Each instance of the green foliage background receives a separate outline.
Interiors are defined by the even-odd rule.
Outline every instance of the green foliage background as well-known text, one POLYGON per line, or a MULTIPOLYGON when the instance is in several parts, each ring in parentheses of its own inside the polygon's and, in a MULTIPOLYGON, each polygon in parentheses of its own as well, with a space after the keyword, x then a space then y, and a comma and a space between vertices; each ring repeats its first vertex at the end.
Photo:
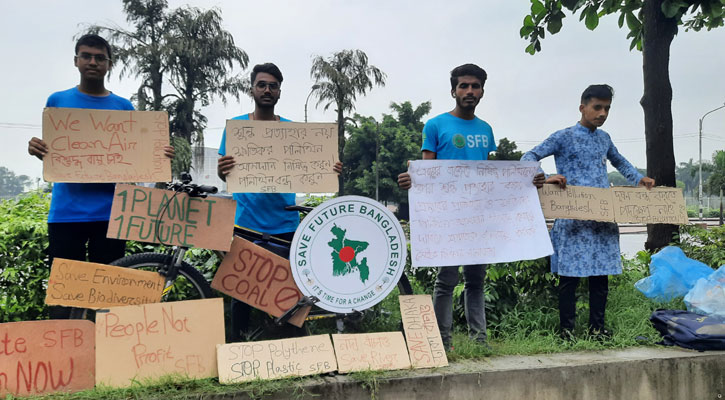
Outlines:
MULTIPOLYGON (((0 202, 0 322, 42 319, 48 317, 44 302, 46 282, 48 277, 47 258, 47 216, 50 201, 48 196, 40 192, 32 192, 19 198, 0 202)), ((557 277, 549 272, 548 259, 541 259, 489 265, 485 285, 487 317, 493 337, 508 337, 518 329, 531 332, 554 332, 558 323, 558 315, 556 311, 556 293, 557 277)), ((636 313, 620 322, 624 328, 630 324, 647 324, 648 313, 660 306, 649 301, 632 287, 633 283, 648 274, 649 253, 641 252, 636 260, 624 260, 624 273, 611 278, 610 312, 618 322, 621 313, 636 313), (615 303, 622 309, 613 310, 615 303), (623 298, 616 297, 621 291, 623 298)), ((680 245, 688 257, 699 260, 715 268, 725 264, 725 226, 706 229, 691 226, 682 228, 680 245)), ((395 292, 370 313, 366 313, 356 324, 345 327, 351 331, 386 331, 399 329, 400 315, 395 292)), ((207 279, 211 280, 221 260, 212 250, 192 249, 187 253, 186 261, 198 268, 207 279)), ((409 259, 405 271, 417 293, 432 294, 435 280, 435 268, 411 269, 409 259)), ((454 291, 454 323, 461 333, 466 327, 462 300, 463 282, 454 291)), ((127 254, 163 250, 154 245, 128 241, 127 254)), ((581 284, 579 295, 579 315, 585 319, 587 304, 586 284, 581 284)), ((334 321, 311 323, 314 331, 331 331, 334 327, 334 321)), ((323 197, 311 197, 307 203, 313 206, 323 201, 323 197)))
POLYGON ((50 201, 48 196, 40 192, 32 192, 20 198, 0 201, 0 322, 8 322, 46 318, 47 314, 44 303, 45 293, 45 286, 49 273, 47 266, 47 217, 50 201))

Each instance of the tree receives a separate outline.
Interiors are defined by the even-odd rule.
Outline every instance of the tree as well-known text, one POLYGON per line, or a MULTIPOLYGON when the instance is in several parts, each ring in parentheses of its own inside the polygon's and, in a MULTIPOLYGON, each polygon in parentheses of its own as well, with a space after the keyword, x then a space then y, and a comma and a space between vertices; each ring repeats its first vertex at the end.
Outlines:
POLYGON ((390 107, 395 115, 384 114, 380 124, 372 117, 366 117, 356 114, 353 119, 355 123, 347 126, 348 137, 343 161, 347 167, 345 171, 345 193, 354 194, 375 198, 377 188, 379 200, 386 203, 390 202, 398 204, 398 218, 408 219, 408 206, 407 191, 400 190, 397 184, 397 175, 407 170, 407 161, 419 158, 421 153, 422 129, 422 118, 430 112, 431 102, 425 102, 414 108, 410 102, 391 103, 390 107))
MULTIPOLYGON (((607 174, 608 180, 610 185, 615 186, 631 186, 631 184, 619 171, 614 171, 607 174)), ((645 170, 640 168, 636 168, 643 176, 646 172, 645 170)))
POLYGON ((519 160, 523 155, 523 151, 517 151, 517 146, 514 141, 510 141, 505 137, 500 139, 497 149, 493 154, 489 155, 489 160, 519 160))
POLYGON ((171 166, 175 173, 190 170, 192 144, 201 149, 204 143, 203 131, 207 121, 196 106, 207 106, 214 97, 219 97, 226 105, 227 95, 239 99, 242 93, 248 93, 249 83, 239 74, 232 76, 231 72, 237 65, 244 69, 248 64, 248 55, 235 45, 231 34, 222 28, 221 12, 217 9, 203 10, 188 6, 169 11, 167 0, 123 0, 127 21, 134 26, 134 30, 126 30, 118 26, 91 25, 89 31, 108 34, 108 40, 115 46, 116 62, 123 65, 118 77, 131 76, 141 78, 142 82, 134 98, 140 110, 168 111, 173 145, 177 150, 177 155, 171 166), (168 83, 174 88, 174 92, 164 92, 163 83, 168 83))
POLYGON ((148 110, 159 111, 164 110, 162 88, 166 68, 165 35, 168 29, 166 15, 168 4, 166 0, 123 0, 123 7, 127 22, 133 26, 134 30, 126 30, 115 24, 110 26, 98 25, 90 25, 87 30, 93 33, 104 35, 109 42, 114 46, 114 66, 122 65, 119 75, 120 79, 127 76, 138 78, 142 80, 135 98, 139 110, 148 110))
MULTIPOLYGON (((345 137, 345 114, 354 110, 357 95, 364 95, 376 85, 384 87, 386 75, 378 68, 369 64, 367 54, 360 50, 342 50, 325 59, 321 56, 314 56, 310 73, 316 84, 321 86, 314 92, 318 99, 317 106, 323 104, 326 111, 332 104, 336 106, 338 129, 339 156, 344 159, 345 137)), ((340 174, 339 181, 339 194, 344 195, 344 174, 340 174)))
MULTIPOLYGON (((684 192, 687 193, 697 195, 699 184, 699 163, 695 163, 692 158, 687 162, 680 162, 679 166, 676 167, 676 179, 683 182, 684 186, 684 192)), ((702 166, 703 178, 703 182, 707 181, 708 177, 712 171, 712 166, 709 162, 704 161, 702 166)))
MULTIPOLYGON (((531 41, 526 51, 533 54, 541 50, 541 40, 545 35, 545 30, 552 34, 559 32, 565 17, 563 7, 575 14, 580 11, 579 16, 589 30, 594 30, 598 25, 600 17, 618 13, 620 29, 626 23, 629 32, 627 37, 632 39, 630 49, 636 48, 643 53, 643 65, 644 92, 640 102, 644 112, 647 162, 647 173, 660 185, 675 187, 675 164, 672 134, 672 114, 671 110, 672 90, 669 78, 669 67, 670 45, 680 25, 698 31, 704 28, 709 30, 723 25, 724 7, 722 0, 531 0, 531 13, 525 17, 520 32, 521 36, 531 41)), ((648 239, 645 246, 649 249, 658 249, 670 243, 678 229, 676 225, 657 224, 648 226, 648 239)))
POLYGON ((17 175, 12 171, 5 167, 0 167, 0 198, 8 198, 16 196, 24 192, 24 191, 31 183, 30 178, 25 175, 17 175))
POLYGON ((712 172, 708 178, 706 187, 707 191, 710 195, 719 195, 721 190, 725 192, 725 151, 721 150, 716 152, 713 156, 712 172))
POLYGON ((173 131, 190 142, 204 146, 203 130, 207 120, 196 108, 197 101, 202 106, 208 106, 213 97, 219 97, 225 105, 227 96, 232 96, 238 100, 241 93, 249 93, 250 85, 240 74, 229 76, 236 64, 245 69, 248 64, 248 55, 236 46, 232 34, 222 28, 221 12, 217 9, 203 11, 197 8, 185 7, 174 10, 168 17, 169 33, 166 44, 169 55, 168 64, 170 83, 177 93, 171 95, 175 100, 169 105, 175 116, 171 123, 173 131))

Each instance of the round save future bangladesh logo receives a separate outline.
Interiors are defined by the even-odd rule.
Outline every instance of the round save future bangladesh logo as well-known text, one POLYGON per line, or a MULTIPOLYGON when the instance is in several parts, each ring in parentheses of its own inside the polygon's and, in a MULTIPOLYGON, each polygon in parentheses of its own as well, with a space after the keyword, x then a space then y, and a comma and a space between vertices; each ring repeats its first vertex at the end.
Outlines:
POLYGON ((465 143, 466 143, 465 137, 461 134, 455 134, 452 139, 452 141, 455 147, 460 148, 461 148, 465 147, 465 143))
POLYGON ((403 272, 407 255, 407 248, 403 230, 395 216, 383 205, 371 199, 358 196, 344 196, 324 202, 307 215, 296 231, 291 248, 290 261, 294 278, 302 294, 319 298, 318 306, 332 312, 349 313, 366 309, 383 300, 395 287, 403 272))

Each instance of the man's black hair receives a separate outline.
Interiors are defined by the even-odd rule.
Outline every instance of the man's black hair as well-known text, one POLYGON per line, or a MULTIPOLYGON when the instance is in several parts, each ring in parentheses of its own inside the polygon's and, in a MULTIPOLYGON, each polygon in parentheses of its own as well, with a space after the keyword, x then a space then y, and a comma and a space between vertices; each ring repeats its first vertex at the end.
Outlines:
POLYGON ((79 47, 84 45, 89 47, 98 48, 105 48, 107 52, 109 59, 113 59, 111 47, 107 41, 99 35, 93 34, 85 34, 78 39, 75 46, 75 53, 77 56, 79 47))
POLYGON ((265 63, 263 64, 258 64, 253 67, 251 74, 251 83, 253 84, 258 73, 262 72, 263 73, 267 73, 273 76, 278 80, 281 85, 283 78, 282 73, 276 65, 272 63, 265 63))
POLYGON ((614 95, 614 91, 612 87, 606 84, 597 84, 588 86, 584 91, 581 96, 581 104, 585 105, 593 98, 605 100, 611 100, 614 95))
POLYGON ((457 87, 459 77, 468 75, 473 76, 477 78, 481 81, 481 86, 483 87, 487 78, 487 74, 485 70, 474 64, 465 64, 455 68, 451 71, 451 75, 450 79, 452 91, 457 87))

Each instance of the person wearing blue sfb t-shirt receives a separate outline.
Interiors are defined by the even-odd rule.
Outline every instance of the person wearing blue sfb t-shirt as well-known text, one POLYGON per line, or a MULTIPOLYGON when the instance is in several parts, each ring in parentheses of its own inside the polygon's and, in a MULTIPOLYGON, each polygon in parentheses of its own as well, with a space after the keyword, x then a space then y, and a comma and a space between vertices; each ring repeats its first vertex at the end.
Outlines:
MULTIPOLYGON (((422 159, 487 160, 489 152, 497 150, 490 124, 475 116, 475 110, 484 94, 483 87, 487 78, 486 72, 475 64, 464 64, 453 69, 450 76, 451 94, 457 104, 453 110, 430 119, 423 128, 422 159)), ((486 334, 485 303, 483 293, 483 284, 485 276, 485 265, 464 265, 463 269, 464 285, 464 309, 471 338, 481 343, 486 343, 486 334)), ((434 290, 434 309, 445 348, 450 351, 452 338, 451 333, 452 326, 453 290, 459 281, 458 266, 439 267, 434 290)), ((398 183, 401 188, 406 190, 411 187, 410 175, 406 172, 399 175, 398 183)), ((544 179, 543 174, 538 174, 534 180, 534 184, 541 184, 544 179)))
MULTIPOLYGON (((296 229, 299 224, 299 213, 295 211, 288 211, 284 208, 295 204, 295 193, 234 193, 233 196, 237 203, 235 222, 236 227, 245 229, 244 236, 250 235, 250 231, 261 236, 268 235, 287 241, 292 241, 296 229)), ((252 85, 251 95, 255 103, 255 108, 253 112, 232 118, 238 120, 254 120, 291 122, 275 114, 275 107, 281 95, 282 73, 274 63, 255 64, 250 76, 252 85)), ((231 341, 240 341, 242 332, 247 328, 250 310, 249 306, 233 299, 231 312, 232 332, 231 341)), ((232 155, 226 155, 226 130, 224 130, 220 146, 217 172, 219 177, 224 181, 237 162, 232 155)), ((333 167, 333 171, 339 174, 342 168, 342 162, 337 162, 333 167)))
MULTIPOLYGON (((48 219, 49 253, 49 264, 56 257, 107 264, 125 255, 125 241, 106 238, 115 185, 111 183, 54 183, 51 204, 48 219)), ((104 79, 112 64, 112 50, 106 40, 96 35, 88 34, 82 36, 75 45, 74 64, 80 74, 80 84, 70 89, 54 93, 47 100, 46 107, 76 108, 115 110, 134 110, 132 104, 126 99, 116 95, 105 88, 104 79)), ((28 153, 42 160, 48 152, 48 145, 41 138, 33 137, 29 142, 28 153)), ((66 318, 70 309, 60 308, 51 308, 51 318, 66 318)), ((167 145, 164 149, 166 157, 174 158, 174 148, 167 145)))

